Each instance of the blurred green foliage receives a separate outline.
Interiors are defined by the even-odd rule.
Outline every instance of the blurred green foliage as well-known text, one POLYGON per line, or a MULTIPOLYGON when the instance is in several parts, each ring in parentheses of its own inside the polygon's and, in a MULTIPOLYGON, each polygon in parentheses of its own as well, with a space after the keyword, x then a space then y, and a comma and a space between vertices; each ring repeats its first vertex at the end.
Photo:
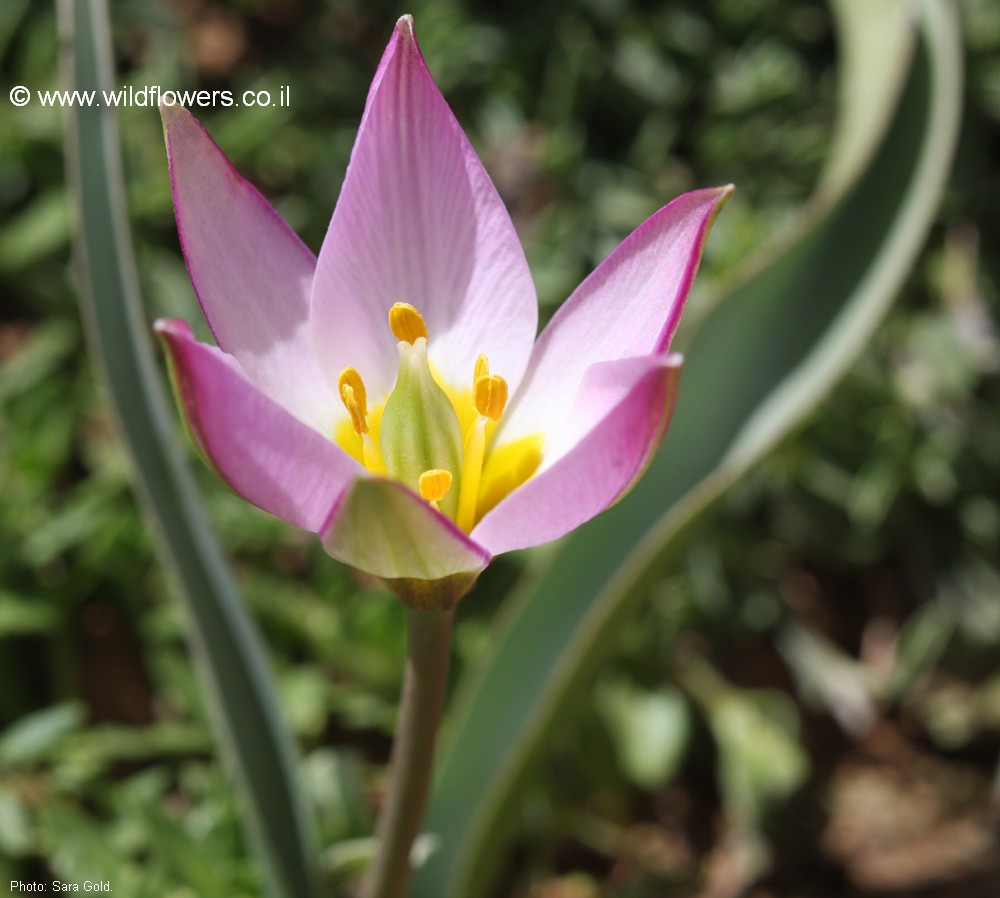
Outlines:
MULTIPOLYGON (((1000 256, 1000 12, 991 0, 963 0, 969 59, 967 120, 956 174, 937 230, 894 314, 820 415, 731 494, 707 531, 622 634, 619 658, 553 751, 519 809, 520 840, 501 894, 543 896, 707 894, 736 860, 722 849, 747 806, 765 802, 772 864, 741 874, 770 894, 876 894, 890 883, 838 829, 837 807, 852 773, 869 762, 897 772, 920 761, 944 811, 982 834, 982 847, 931 870, 936 881, 963 883, 1000 868, 996 835, 983 820, 1000 741, 1000 347, 996 330, 1000 256)), ((130 491, 130 471, 87 364, 72 284, 60 110, 7 103, 9 86, 58 87, 55 13, 45 4, 8 0, 0 5, 0 873, 0 880, 109 879, 121 895, 237 896, 258 894, 229 791, 213 755, 175 604, 130 491)), ((427 61, 507 202, 526 245, 545 314, 642 218, 688 187, 734 181, 740 189, 710 241, 702 277, 710 283, 778 228, 808 194, 825 157, 833 113, 835 51, 826 7, 818 2, 588 0, 577 5, 439 1, 411 5, 427 61)), ((112 4, 122 84, 270 89, 291 84, 290 108, 208 110, 200 117, 233 161, 316 249, 335 201, 371 76, 398 10, 393 4, 273 0, 165 5, 123 0, 112 4)), ((313 541, 247 506, 198 468, 210 511, 269 647, 324 846, 367 836, 384 772, 403 660, 404 612, 385 592, 330 561, 313 541)), ((159 121, 152 108, 121 110, 131 212, 149 313, 200 319, 175 238, 159 121)), ((495 610, 531 556, 500 559, 460 609, 456 678, 488 647, 495 610)), ((874 822, 867 831, 875 851, 888 851, 874 822)), ((974 894, 998 895, 996 877, 974 894)), ((331 877, 351 867, 331 856, 331 877)))

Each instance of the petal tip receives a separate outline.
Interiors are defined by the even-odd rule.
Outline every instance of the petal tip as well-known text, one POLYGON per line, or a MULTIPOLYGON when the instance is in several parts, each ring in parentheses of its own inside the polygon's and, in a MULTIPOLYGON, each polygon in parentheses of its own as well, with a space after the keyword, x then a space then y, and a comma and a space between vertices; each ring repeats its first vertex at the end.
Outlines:
POLYGON ((734 184, 730 183, 715 189, 716 197, 716 208, 721 209, 732 197, 735 193, 736 189, 734 184))
POLYGON ((708 233, 713 226, 723 208, 733 196, 736 189, 734 184, 731 183, 714 189, 715 196, 715 200, 706 221, 706 226, 702 238, 702 249, 707 239, 708 233))
POLYGON ((160 336, 168 339, 179 338, 193 339, 193 332, 188 322, 180 319, 158 318, 153 323, 153 332, 160 336))
POLYGON ((183 121, 185 117, 194 117, 180 102, 174 95, 169 92, 160 98, 158 106, 162 121, 165 127, 170 125, 179 123, 183 121), (167 96, 173 97, 173 102, 167 102, 167 96))
POLYGON ((396 21, 395 29, 401 38, 407 40, 415 40, 414 22, 412 14, 404 14, 396 21))

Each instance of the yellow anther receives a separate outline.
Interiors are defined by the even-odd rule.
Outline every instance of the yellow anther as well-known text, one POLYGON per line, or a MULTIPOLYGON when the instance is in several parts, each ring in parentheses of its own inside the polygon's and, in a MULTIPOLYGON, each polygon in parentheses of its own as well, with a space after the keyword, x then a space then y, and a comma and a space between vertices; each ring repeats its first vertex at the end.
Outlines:
POLYGON ((481 377, 489 374, 489 369, 487 356, 484 354, 479 354, 476 360, 474 370, 473 383, 481 377))
POLYGON ((352 367, 346 367, 340 374, 338 380, 338 388, 342 401, 350 414, 353 426, 357 434, 361 435, 368 432, 367 420, 367 396, 365 386, 357 370, 352 367))
POLYGON ((450 471, 443 469, 432 469, 422 473, 419 478, 419 490, 423 499, 432 503, 437 502, 444 498, 450 490, 453 478, 450 471))
POLYGON ((359 403, 353 387, 349 385, 344 385, 341 389, 341 398, 350 415, 353 427, 355 431, 358 435, 362 435, 368 432, 368 427, 365 415, 363 411, 363 406, 359 403))
POLYGON ((495 422, 500 420, 506 405, 508 397, 508 384, 500 375, 486 374, 475 377, 473 392, 475 406, 479 414, 495 422))
POLYGON ((419 312, 410 303, 396 302, 389 311, 389 326, 394 336, 399 340, 414 344, 418 338, 428 338, 428 333, 425 321, 419 312))
POLYGON ((366 389, 360 375, 354 367, 345 367, 338 377, 338 388, 342 399, 346 406, 347 402, 345 395, 345 387, 351 387, 354 398, 359 407, 362 417, 367 417, 367 398, 366 389))

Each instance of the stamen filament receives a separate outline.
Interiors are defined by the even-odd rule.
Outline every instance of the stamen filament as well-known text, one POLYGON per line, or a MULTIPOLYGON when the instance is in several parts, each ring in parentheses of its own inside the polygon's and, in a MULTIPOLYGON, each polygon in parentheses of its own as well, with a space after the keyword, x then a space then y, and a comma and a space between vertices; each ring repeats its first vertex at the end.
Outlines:
POLYGON ((464 445, 461 483, 456 521, 457 526, 465 533, 469 533, 474 526, 486 443, 485 433, 487 418, 480 415, 470 428, 464 445))
POLYGON ((378 447, 375 442, 370 433, 366 432, 362 436, 362 443, 363 461, 365 468, 374 474, 384 476, 386 472, 384 461, 378 447))
POLYGON ((498 422, 502 416, 508 399, 508 385, 503 377, 489 373, 488 358, 480 353, 475 362, 473 380, 473 401, 478 414, 467 433, 463 450, 462 473, 456 524, 467 534, 475 526, 486 444, 486 429, 489 422, 498 422))

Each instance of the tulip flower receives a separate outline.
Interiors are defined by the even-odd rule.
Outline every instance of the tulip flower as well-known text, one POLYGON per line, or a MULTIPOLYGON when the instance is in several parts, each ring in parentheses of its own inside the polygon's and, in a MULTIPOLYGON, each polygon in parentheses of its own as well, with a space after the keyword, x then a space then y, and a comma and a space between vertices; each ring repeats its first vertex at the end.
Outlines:
POLYGON ((317 258, 255 189, 240 176, 192 115, 178 105, 162 105, 179 237, 196 293, 218 346, 198 342, 183 321, 161 320, 155 325, 166 346, 179 403, 198 448, 223 481, 253 504, 319 536, 331 556, 380 577, 415 607, 444 607, 460 599, 494 555, 555 540, 617 501, 636 481, 663 437, 677 394, 681 357, 668 351, 711 225, 732 187, 688 192, 658 211, 627 238, 572 294, 537 339, 537 296, 515 229, 488 175, 428 71, 407 15, 400 19, 375 75, 338 203, 317 258))
POLYGON ((733 188, 693 190, 663 207, 638 228, 573 292, 538 338, 536 293, 515 229, 490 179, 427 69, 408 15, 400 19, 375 75, 338 204, 317 258, 254 188, 240 176, 195 119, 179 105, 162 104, 178 232, 194 288, 217 345, 198 342, 185 322, 158 320, 180 406, 198 449, 224 482, 251 503, 319 536, 330 555, 384 580, 412 608, 407 682, 392 763, 392 784, 379 830, 379 853, 370 880, 370 898, 398 898, 406 892, 409 850, 422 819, 436 731, 445 691, 452 608, 496 554, 555 540, 613 504, 635 483, 664 436, 677 395, 681 358, 669 351, 711 225, 733 188))

